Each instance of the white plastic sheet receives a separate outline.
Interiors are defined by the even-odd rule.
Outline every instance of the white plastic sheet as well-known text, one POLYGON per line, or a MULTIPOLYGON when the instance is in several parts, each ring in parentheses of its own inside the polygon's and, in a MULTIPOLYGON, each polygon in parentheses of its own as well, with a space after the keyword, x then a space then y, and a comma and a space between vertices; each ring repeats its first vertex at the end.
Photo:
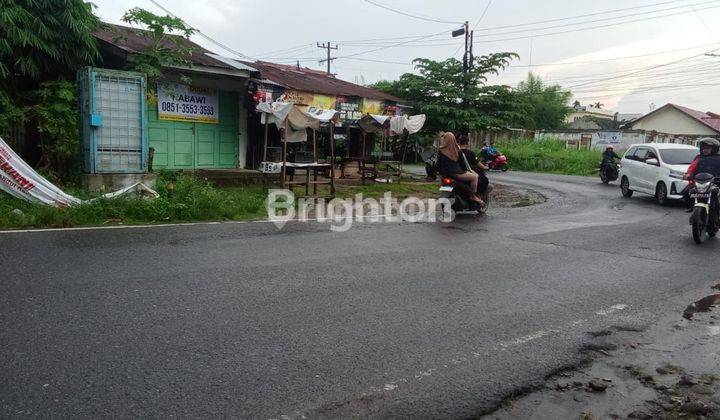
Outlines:
POLYGON ((287 122, 288 131, 285 138, 285 142, 303 142, 307 141, 307 137, 306 128, 311 128, 317 130, 320 128, 320 123, 335 122, 339 119, 339 112, 335 110, 328 110, 316 108, 310 108, 306 111, 304 111, 292 103, 286 102, 275 102, 271 103, 259 103, 256 109, 261 113, 261 123, 266 124, 275 124, 279 130, 287 122))
MULTIPOLYGON (((0 138, 0 189, 18 198, 33 202, 62 207, 80 204, 87 202, 65 193, 39 174, 25 162, 0 138)), ((131 191, 139 190, 156 197, 158 193, 141 183, 137 183, 123 189, 103 196, 105 198, 113 198, 131 191)))

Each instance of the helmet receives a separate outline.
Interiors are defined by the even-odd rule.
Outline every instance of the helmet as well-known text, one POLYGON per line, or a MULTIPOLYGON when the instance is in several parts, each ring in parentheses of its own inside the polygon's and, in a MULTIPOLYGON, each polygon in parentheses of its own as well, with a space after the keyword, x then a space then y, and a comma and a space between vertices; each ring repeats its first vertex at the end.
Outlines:
POLYGON ((720 151, 720 143, 717 139, 706 137, 708 138, 702 138, 698 143, 698 147, 701 149, 705 147, 710 147, 713 155, 718 154, 720 151))
POLYGON ((609 144, 606 148, 606 150, 614 150, 614 146, 610 145, 609 144))

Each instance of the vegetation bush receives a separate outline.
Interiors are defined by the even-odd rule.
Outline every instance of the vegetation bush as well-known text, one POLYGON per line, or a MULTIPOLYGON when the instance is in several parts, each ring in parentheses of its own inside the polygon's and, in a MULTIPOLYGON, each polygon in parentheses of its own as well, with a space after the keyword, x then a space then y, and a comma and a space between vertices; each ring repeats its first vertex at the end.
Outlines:
POLYGON ((574 175, 583 175, 588 176, 596 174, 601 160, 601 151, 567 149, 565 141, 557 140, 545 140, 538 142, 524 139, 500 142, 495 145, 506 155, 511 169, 524 171, 545 172, 574 175))

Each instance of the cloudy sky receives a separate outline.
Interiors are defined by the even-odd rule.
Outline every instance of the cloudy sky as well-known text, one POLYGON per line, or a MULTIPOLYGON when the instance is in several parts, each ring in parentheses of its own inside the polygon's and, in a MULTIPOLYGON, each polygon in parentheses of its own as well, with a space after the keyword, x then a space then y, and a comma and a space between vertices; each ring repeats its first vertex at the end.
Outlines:
POLYGON ((329 42, 339 45, 331 69, 342 79, 367 84, 382 79, 393 79, 413 70, 412 59, 418 57, 442 59, 452 56, 461 58, 463 37, 452 39, 450 32, 467 20, 475 29, 474 55, 503 51, 517 52, 521 57, 492 82, 514 85, 531 71, 571 90, 581 103, 600 102, 608 108, 623 112, 646 112, 652 107, 671 102, 706 111, 720 112, 720 58, 704 55, 713 51, 720 56, 720 0, 474 0, 341 0, 333 1, 268 0, 94 0, 99 14, 104 21, 119 23, 125 10, 138 6, 163 15, 159 4, 223 46, 218 46, 197 33, 193 38, 198 44, 228 57, 240 54, 256 59, 294 64, 299 60, 303 66, 319 69, 325 67, 317 62, 327 53, 316 47, 317 42, 329 42))

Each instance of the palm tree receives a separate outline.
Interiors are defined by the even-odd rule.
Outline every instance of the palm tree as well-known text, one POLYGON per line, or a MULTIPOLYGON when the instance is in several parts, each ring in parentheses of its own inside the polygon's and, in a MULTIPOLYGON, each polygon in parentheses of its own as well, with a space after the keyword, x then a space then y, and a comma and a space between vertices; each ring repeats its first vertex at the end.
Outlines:
POLYGON ((605 105, 600 102, 596 102, 592 105, 596 108, 600 109, 605 105))

